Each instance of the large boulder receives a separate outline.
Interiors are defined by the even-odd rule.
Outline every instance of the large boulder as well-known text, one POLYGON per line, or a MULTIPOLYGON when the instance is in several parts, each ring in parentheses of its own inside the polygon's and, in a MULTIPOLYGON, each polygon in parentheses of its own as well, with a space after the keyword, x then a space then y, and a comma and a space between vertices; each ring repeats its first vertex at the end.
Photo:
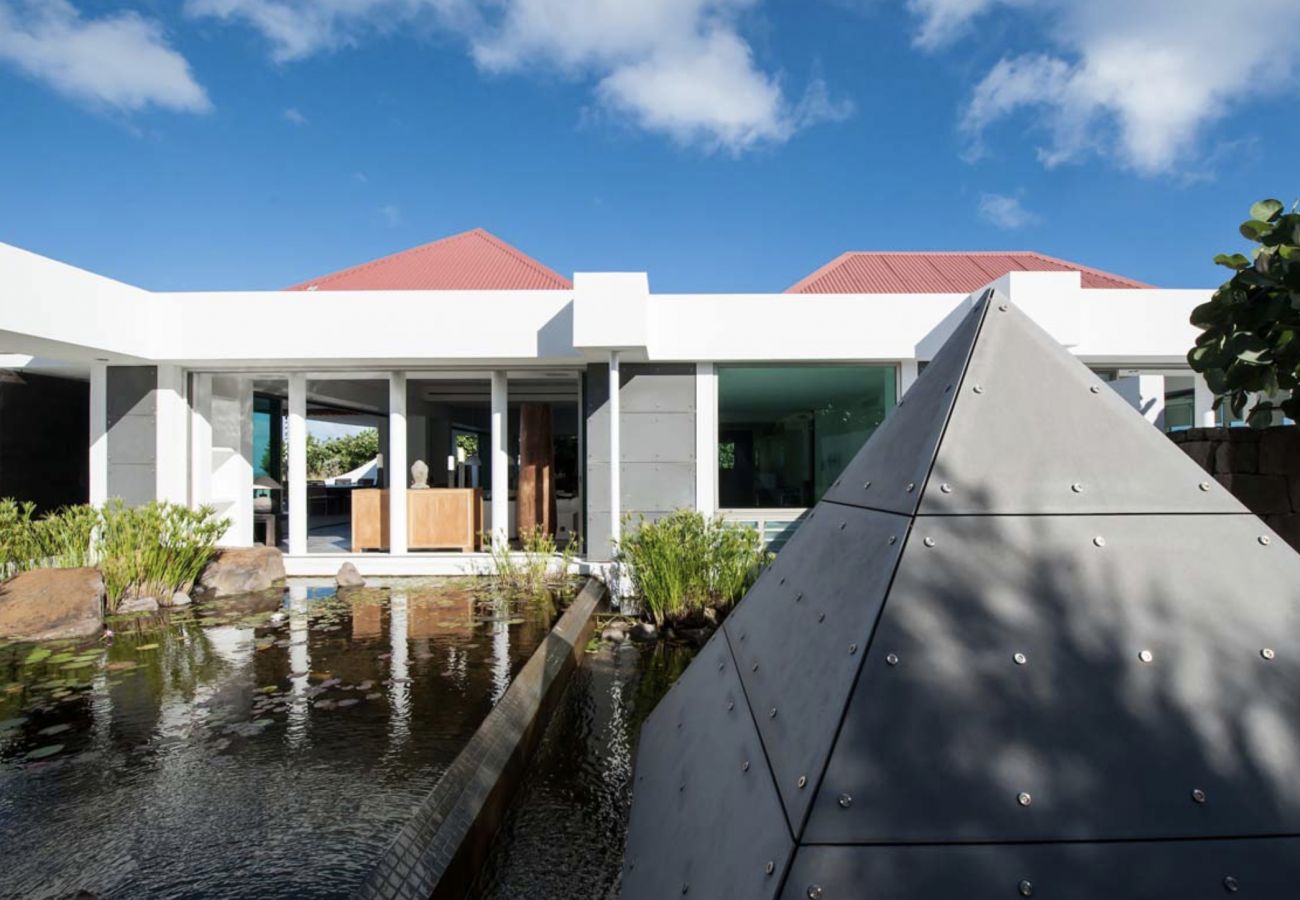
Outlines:
POLYGON ((282 554, 277 548, 263 546, 244 548, 229 548, 218 551, 199 576, 194 592, 210 597, 219 597, 258 592, 267 590, 284 580, 286 576, 282 554))
POLYGON ((20 574, 0 585, 0 637, 28 640, 50 640, 82 637, 96 634, 102 627, 102 615, 105 591, 102 574, 95 568, 76 568, 72 569, 38 569, 20 574))

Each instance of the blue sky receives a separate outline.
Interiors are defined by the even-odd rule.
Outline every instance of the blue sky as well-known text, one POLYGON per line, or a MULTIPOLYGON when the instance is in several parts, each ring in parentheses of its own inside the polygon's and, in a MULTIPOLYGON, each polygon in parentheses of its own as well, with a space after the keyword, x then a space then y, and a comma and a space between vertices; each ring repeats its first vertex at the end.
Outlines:
POLYGON ((1252 200, 1297 194, 1299 2, 1255 0, 1247 17, 1232 0, 241 0, 0 0, 0 240, 152 289, 275 288, 465 229, 483 226, 560 271, 648 270, 655 291, 778 291, 846 249, 1036 249, 1169 287, 1204 287, 1223 279, 1210 257, 1242 246, 1235 229, 1252 200))

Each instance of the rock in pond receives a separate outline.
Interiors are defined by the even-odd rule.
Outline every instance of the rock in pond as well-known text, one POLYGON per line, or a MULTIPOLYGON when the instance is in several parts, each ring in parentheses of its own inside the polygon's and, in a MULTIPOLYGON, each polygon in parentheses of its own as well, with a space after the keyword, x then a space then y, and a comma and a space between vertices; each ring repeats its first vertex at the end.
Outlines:
POLYGON ((159 602, 153 597, 149 596, 143 597, 127 596, 120 601, 116 610, 116 614, 149 613, 157 612, 159 608, 159 602))
POLYGON ((601 634, 601 639, 606 642, 621 643, 626 640, 626 634, 622 628, 617 626, 609 626, 601 634))
POLYGON ((97 634, 102 627, 104 584, 100 572, 92 568, 38 569, 20 574, 0 585, 0 637, 28 640, 48 640, 81 637, 97 634))
POLYGON ((365 587, 365 582, 353 563, 349 562, 345 562, 340 568, 336 576, 336 583, 339 588, 361 587, 365 587))
POLYGON ((231 548, 220 550, 207 565, 200 576, 195 588, 196 593, 219 597, 266 591, 285 578, 283 556, 277 548, 263 546, 243 548, 231 548))
POLYGON ((639 622, 630 630, 630 636, 633 641, 654 641, 658 636, 658 632, 656 627, 653 623, 647 622, 639 622))
POLYGON ((177 591, 171 596, 170 606, 175 607, 181 607, 190 605, 192 600, 189 594, 183 591, 177 591))

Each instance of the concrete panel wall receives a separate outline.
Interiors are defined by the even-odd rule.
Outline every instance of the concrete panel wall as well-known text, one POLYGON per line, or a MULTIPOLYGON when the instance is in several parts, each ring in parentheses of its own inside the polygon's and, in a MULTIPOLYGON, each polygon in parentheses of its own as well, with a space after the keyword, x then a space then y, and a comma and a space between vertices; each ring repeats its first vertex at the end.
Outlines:
POLYGON ((107 375, 108 497, 119 497, 129 505, 139 505, 155 499, 157 483, 157 369, 153 366, 109 366, 107 375))
MULTIPOLYGON (((620 508, 623 514, 655 519, 677 508, 695 506, 695 364, 624 364, 621 368, 621 485, 620 508)), ((608 560, 611 552, 610 539, 608 366, 591 364, 586 372, 585 395, 586 436, 586 547, 589 560, 608 560)))

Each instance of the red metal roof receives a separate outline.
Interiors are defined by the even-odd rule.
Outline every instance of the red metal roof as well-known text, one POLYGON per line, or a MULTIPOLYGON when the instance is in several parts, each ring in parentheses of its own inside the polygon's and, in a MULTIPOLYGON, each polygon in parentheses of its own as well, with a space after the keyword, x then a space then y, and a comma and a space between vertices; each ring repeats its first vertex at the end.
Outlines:
POLYGON ((481 228, 477 228, 298 284, 287 290, 347 291, 354 290, 556 290, 573 288, 571 281, 481 228))
POLYGON ((850 251, 841 255, 787 289, 787 293, 970 293, 1011 271, 1080 271, 1084 288, 1150 288, 1150 285, 1064 260, 1029 251, 983 252, 872 252, 850 251))

